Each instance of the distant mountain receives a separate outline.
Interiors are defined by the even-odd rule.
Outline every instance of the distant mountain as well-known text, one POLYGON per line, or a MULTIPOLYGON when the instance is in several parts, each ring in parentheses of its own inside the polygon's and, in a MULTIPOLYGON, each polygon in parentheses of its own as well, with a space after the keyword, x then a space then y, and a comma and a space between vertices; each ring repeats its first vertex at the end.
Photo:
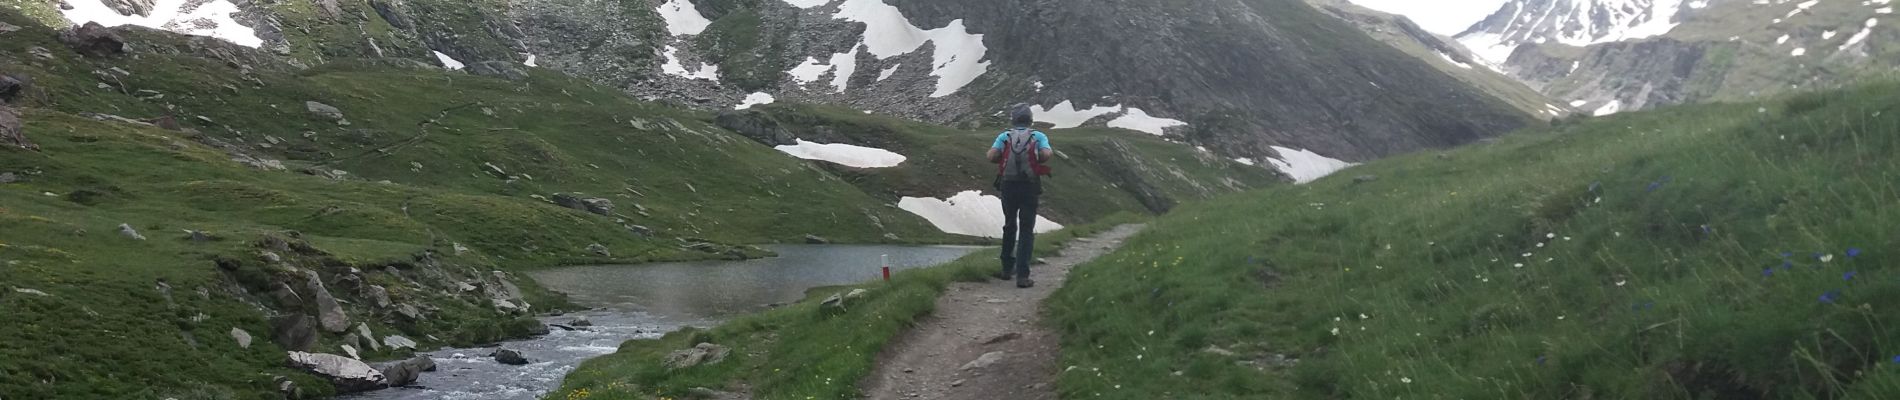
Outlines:
POLYGON ((1504 101, 1526 113, 1547 119, 1570 114, 1572 110, 1521 82, 1492 68, 1487 68, 1487 63, 1454 39, 1429 32, 1408 18, 1356 5, 1347 0, 1307 0, 1321 10, 1358 27, 1374 38, 1407 53, 1456 78, 1504 101))
MULTIPOLYGON (((1111 126, 1168 134, 1237 159, 1285 158, 1276 147, 1307 150, 1355 161, 1419 149, 1465 143, 1514 129, 1529 120, 1525 114, 1296 0, 1229 0, 1185 3, 1060 0, 1026 4, 1005 0, 939 1, 907 0, 577 0, 325 0, 312 2, 159 2, 154 9, 137 0, 65 0, 64 10, 29 0, 22 11, 57 24, 94 20, 112 24, 133 24, 221 38, 274 51, 309 66, 340 58, 403 58, 454 67, 481 68, 484 62, 536 65, 584 77, 647 99, 673 101, 711 110, 772 100, 834 105, 965 127, 997 124, 996 111, 1015 102, 1035 102, 1055 126, 1111 126)), ((1544 109, 1519 105, 1527 113, 1544 109)))
POLYGON ((1514 0, 1456 37, 1500 70, 1573 107, 1603 114, 1674 104, 1744 99, 1798 91, 1838 87, 1868 79, 1892 78, 1900 64, 1900 31, 1896 31, 1891 0, 1820 1, 1772 0, 1514 0))

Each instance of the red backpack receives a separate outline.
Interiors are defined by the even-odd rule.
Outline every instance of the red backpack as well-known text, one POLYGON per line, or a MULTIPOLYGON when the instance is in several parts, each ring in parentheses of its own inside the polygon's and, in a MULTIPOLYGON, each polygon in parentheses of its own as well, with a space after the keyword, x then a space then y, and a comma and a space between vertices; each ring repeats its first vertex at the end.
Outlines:
POLYGON ((1002 151, 1002 158, 998 168, 999 181, 1020 181, 1039 182, 1040 177, 1053 175, 1050 167, 1043 164, 1037 153, 1039 149, 1034 139, 1035 132, 1027 128, 1015 128, 1008 132, 1002 151))

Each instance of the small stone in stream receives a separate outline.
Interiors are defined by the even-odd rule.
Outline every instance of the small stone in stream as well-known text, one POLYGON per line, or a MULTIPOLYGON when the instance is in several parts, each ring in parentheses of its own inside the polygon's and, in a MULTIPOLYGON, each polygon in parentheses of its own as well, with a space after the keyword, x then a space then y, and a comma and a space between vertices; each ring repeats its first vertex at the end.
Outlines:
POLYGON ((913 373, 916 371, 912 368, 906 368, 901 372, 908 373, 913 373))
POLYGON ((985 345, 993 345, 1018 339, 1022 337, 1021 333, 1011 332, 992 337, 987 339, 982 342, 985 345))
POLYGON ((965 382, 965 380, 959 380, 955 381, 950 384, 951 387, 961 387, 965 382))
POLYGON ((568 324, 575 327, 590 327, 594 325, 589 319, 583 316, 578 316, 573 320, 568 324))
POLYGON ((547 324, 551 327, 560 329, 564 331, 576 331, 577 329, 571 326, 559 324, 547 324))
POLYGON ((147 239, 129 224, 121 224, 119 227, 119 231, 122 235, 135 240, 145 240, 147 239))
POLYGON ((520 352, 510 349, 498 349, 493 355, 496 361, 502 364, 519 366, 529 364, 528 359, 523 356, 520 352))

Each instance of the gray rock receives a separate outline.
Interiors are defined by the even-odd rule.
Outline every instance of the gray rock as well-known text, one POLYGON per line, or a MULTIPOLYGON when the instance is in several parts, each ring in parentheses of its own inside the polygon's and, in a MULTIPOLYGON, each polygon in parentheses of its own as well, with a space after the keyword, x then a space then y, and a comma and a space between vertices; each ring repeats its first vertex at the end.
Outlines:
POLYGON ((816 235, 807 234, 804 239, 807 244, 817 245, 821 245, 830 244, 830 240, 816 235))
POLYGON ((395 307, 396 313, 409 321, 420 321, 423 319, 423 315, 419 308, 410 304, 401 304, 395 307))
POLYGON ((22 29, 21 27, 4 22, 0 22, 0 34, 14 32, 22 29))
POLYGON ((844 295, 844 299, 848 301, 854 301, 859 300, 863 298, 868 295, 868 291, 864 289, 854 289, 844 295))
POLYGON ((381 351, 381 346, 374 338, 376 337, 369 328, 366 323, 358 323, 355 334, 359 335, 362 341, 364 347, 374 351, 381 351))
POLYGON ((576 316, 568 325, 575 327, 590 327, 595 325, 589 319, 583 316, 576 316))
POLYGON ((51 297, 51 295, 45 292, 36 289, 24 288, 14 288, 13 291, 17 293, 45 297, 51 297))
POLYGON ((300 351, 310 350, 315 344, 319 336, 317 329, 317 323, 309 316, 297 314, 272 319, 272 341, 287 350, 300 351))
POLYGON ((982 344, 987 345, 993 345, 1003 343, 1021 338, 1022 334, 1015 332, 1011 332, 994 336, 982 341, 982 344))
POLYGON ((346 357, 330 354, 290 351, 288 355, 291 366, 329 380, 340 393, 352 393, 379 389, 385 387, 385 375, 380 371, 361 361, 346 357))
POLYGON ((624 226, 627 230, 635 235, 645 237, 649 237, 653 236, 653 230, 647 226, 629 224, 624 226))
POLYGON ((292 310, 301 310, 304 306, 303 299, 286 283, 279 282, 271 293, 272 298, 276 300, 278 304, 281 308, 292 310))
POLYGON ((196 243, 204 243, 212 241, 212 236, 202 231, 194 230, 184 230, 187 236, 187 240, 196 243))
POLYGON ((333 120, 337 121, 341 124, 348 120, 345 115, 340 109, 324 103, 313 101, 306 101, 306 108, 308 112, 333 120))
MULTIPOLYGON (((350 344, 344 344, 339 346, 347 356, 353 359, 361 360, 361 357, 358 348, 350 344)), ((346 335, 346 340, 353 342, 359 340, 354 334, 346 335)))
POLYGON ((10 172, 0 173, 0 184, 6 184, 18 182, 20 180, 18 176, 14 173, 10 172))
POLYGON ((306 285, 317 307, 319 321, 324 330, 334 333, 342 333, 349 329, 350 318, 341 305, 329 292, 325 287, 319 275, 313 271, 305 271, 306 285))
POLYGON ((701 365, 708 365, 720 363, 730 355, 730 349, 724 346, 708 343, 701 343, 691 348, 675 351, 669 354, 662 364, 669 369, 678 369, 689 368, 701 365))
POLYGON ((820 310, 822 313, 833 314, 846 312, 846 300, 842 294, 835 294, 823 300, 820 304, 820 310))
POLYGON ((510 365, 526 365, 531 362, 519 352, 511 349, 498 349, 493 355, 494 359, 501 364, 510 365))
POLYGON ((509 177, 505 171, 491 162, 486 162, 481 166, 483 171, 500 178, 506 179, 509 177))
POLYGON ((369 285, 364 288, 365 295, 371 302, 372 305, 379 309, 386 309, 392 306, 392 302, 389 297, 388 290, 382 286, 378 285, 369 285))
POLYGON ((18 98, 30 85, 29 80, 21 76, 13 75, 0 74, 0 103, 10 103, 15 102, 18 98))
POLYGON ((229 333, 241 349, 247 349, 251 346, 253 339, 249 333, 240 328, 233 327, 229 333))
POLYGON ((120 35, 108 28, 96 22, 89 22, 84 25, 63 31, 59 36, 60 41, 83 55, 93 57, 107 57, 124 53, 126 46, 125 40, 120 35))
POLYGON ((378 369, 385 377, 384 382, 391 387, 406 386, 417 382, 423 372, 435 370, 434 360, 426 356, 419 356, 411 359, 388 364, 378 369))
POLYGON ((597 215, 606 216, 611 216, 615 209, 615 205, 611 200, 600 198, 590 198, 582 200, 584 204, 584 210, 597 215))
POLYGON ((502 298, 495 298, 491 300, 495 309, 498 311, 512 314, 526 311, 526 309, 513 301, 502 298))
POLYGON ((612 257, 611 251, 603 245, 598 243, 588 245, 586 250, 591 253, 604 257, 612 257))
POLYGON ((154 5, 154 0, 103 0, 103 4, 122 15, 129 16, 150 16, 154 5))
POLYGON ((121 235, 135 240, 145 240, 147 239, 129 224, 121 224, 119 227, 119 231, 121 235))
POLYGON ((987 368, 1004 359, 1007 353, 1000 351, 984 353, 978 358, 967 363, 960 367, 960 370, 966 371, 970 370, 987 368))
POLYGON ((387 346, 392 350, 414 350, 418 344, 414 340, 401 336, 395 335, 391 335, 384 338, 382 342, 385 346, 387 346))
POLYGON ((19 118, 19 112, 13 112, 13 108, 4 104, 0 104, 0 138, 7 138, 13 142, 13 146, 19 146, 19 148, 41 148, 27 139, 27 124, 19 118))

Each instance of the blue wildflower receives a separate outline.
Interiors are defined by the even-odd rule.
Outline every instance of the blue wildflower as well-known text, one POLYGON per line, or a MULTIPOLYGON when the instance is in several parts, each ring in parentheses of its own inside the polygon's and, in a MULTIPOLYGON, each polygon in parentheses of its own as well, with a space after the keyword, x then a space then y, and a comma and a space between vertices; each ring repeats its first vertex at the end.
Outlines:
POLYGON ((1820 302, 1828 304, 1834 304, 1840 295, 1840 290, 1830 290, 1830 291, 1823 293, 1818 299, 1820 302))
POLYGON ((1794 257, 1792 252, 1782 252, 1781 254, 1780 252, 1780 257, 1785 259, 1794 257))
MULTIPOLYGON (((1535 362, 1539 365, 1544 365, 1547 360, 1547 357, 1541 355, 1536 358, 1535 362)), ((1900 356, 1896 356, 1896 360, 1900 360, 1900 356)))
POLYGON ((1857 271, 1849 271, 1843 274, 1843 281, 1850 281, 1857 275, 1857 271))
POLYGON ((1893 362, 1899 364, 1900 364, 1900 355, 1896 355, 1893 359, 1893 362))
POLYGON ((1762 275, 1765 277, 1772 277, 1774 273, 1774 269, 1773 268, 1769 268, 1762 271, 1762 275))
POLYGON ((1662 182, 1652 182, 1646 186, 1646 192, 1653 192, 1660 189, 1662 186, 1662 182))
POLYGON ((1853 258, 1858 257, 1863 251, 1859 248, 1850 248, 1845 252, 1846 257, 1853 258))
POLYGON ((1785 271, 1791 271, 1793 267, 1793 265, 1792 261, 1790 261, 1784 260, 1783 264, 1782 265, 1782 269, 1785 271))

